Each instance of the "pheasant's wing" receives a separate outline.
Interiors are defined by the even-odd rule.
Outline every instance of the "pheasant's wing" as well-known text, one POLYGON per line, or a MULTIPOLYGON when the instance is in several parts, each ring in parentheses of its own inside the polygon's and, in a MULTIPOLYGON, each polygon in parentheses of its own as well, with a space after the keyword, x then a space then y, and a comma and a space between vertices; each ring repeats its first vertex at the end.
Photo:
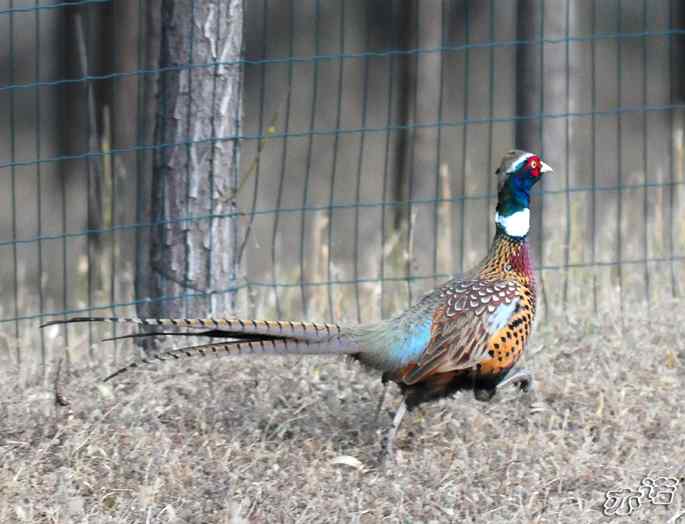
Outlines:
POLYGON ((471 368, 488 358, 488 341, 500 328, 507 324, 517 307, 519 300, 519 284, 514 281, 500 280, 492 281, 474 280, 452 281, 440 289, 441 300, 434 313, 430 340, 426 349, 414 367, 404 376, 403 381, 408 385, 418 383, 431 374, 471 368))

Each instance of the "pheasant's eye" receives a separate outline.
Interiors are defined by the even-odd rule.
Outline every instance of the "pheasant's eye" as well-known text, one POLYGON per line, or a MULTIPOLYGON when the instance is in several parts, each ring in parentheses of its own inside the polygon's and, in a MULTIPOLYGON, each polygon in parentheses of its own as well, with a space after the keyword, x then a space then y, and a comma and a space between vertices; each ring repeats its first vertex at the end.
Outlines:
POLYGON ((537 167, 537 162, 536 160, 532 160, 530 166, 532 169, 536 169, 537 167))

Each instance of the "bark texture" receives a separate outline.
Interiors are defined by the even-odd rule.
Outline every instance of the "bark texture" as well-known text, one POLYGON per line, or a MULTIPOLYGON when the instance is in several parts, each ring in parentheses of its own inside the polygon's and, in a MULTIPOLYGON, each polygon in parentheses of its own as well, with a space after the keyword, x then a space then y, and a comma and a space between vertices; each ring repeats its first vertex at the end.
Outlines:
POLYGON ((149 295, 153 300, 147 313, 162 316, 202 316, 223 314, 231 309, 234 293, 229 291, 235 284, 237 267, 237 223, 235 197, 237 174, 239 141, 225 138, 237 136, 240 130, 241 108, 242 66, 237 62, 241 57, 243 34, 242 0, 213 0, 200 2, 162 0, 160 68, 155 143, 161 146, 156 152, 153 169, 151 215, 154 225, 150 244, 150 267, 142 267, 139 271, 149 271, 149 295))

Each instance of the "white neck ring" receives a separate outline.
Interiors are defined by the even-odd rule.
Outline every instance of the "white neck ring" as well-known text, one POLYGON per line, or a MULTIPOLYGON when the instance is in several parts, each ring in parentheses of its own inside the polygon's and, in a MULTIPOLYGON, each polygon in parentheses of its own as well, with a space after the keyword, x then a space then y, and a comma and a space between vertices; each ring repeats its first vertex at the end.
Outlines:
POLYGON ((502 216, 496 213, 495 220, 497 224, 501 225, 507 235, 514 237, 521 237, 526 236, 530 228, 530 212, 527 207, 508 216, 502 216))

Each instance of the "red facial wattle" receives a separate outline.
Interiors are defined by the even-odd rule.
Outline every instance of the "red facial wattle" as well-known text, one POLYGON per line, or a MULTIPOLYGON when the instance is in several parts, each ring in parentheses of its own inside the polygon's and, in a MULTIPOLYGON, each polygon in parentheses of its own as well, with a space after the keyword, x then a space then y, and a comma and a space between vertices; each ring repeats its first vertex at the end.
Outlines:
POLYGON ((528 166, 531 176, 536 177, 540 176, 541 172, 541 162, 539 157, 533 156, 528 161, 528 166))

